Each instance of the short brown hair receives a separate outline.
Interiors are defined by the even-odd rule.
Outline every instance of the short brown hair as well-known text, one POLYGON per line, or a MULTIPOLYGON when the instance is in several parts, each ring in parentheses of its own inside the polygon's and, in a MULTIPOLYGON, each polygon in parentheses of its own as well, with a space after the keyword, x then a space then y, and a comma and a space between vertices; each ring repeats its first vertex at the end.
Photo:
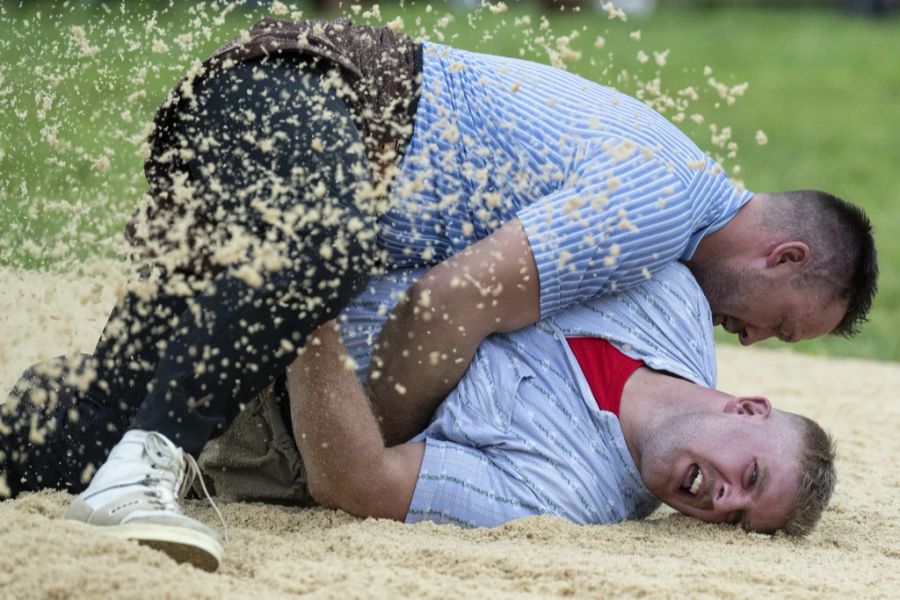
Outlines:
POLYGON ((796 499, 783 530, 786 534, 796 536, 806 536, 815 528, 830 500, 836 483, 836 473, 834 465, 835 447, 833 439, 814 421, 801 415, 788 413, 792 424, 799 429, 801 437, 801 447, 799 461, 799 487, 796 499))
POLYGON ((808 244, 813 253, 813 262, 803 274, 803 285, 833 290, 835 299, 846 301, 848 306, 844 317, 832 333, 844 337, 853 337, 867 320, 877 291, 878 270, 877 255, 871 223, 862 209, 836 196, 816 190, 796 190, 769 194, 772 199, 763 218, 763 224, 772 231, 786 232, 808 244))

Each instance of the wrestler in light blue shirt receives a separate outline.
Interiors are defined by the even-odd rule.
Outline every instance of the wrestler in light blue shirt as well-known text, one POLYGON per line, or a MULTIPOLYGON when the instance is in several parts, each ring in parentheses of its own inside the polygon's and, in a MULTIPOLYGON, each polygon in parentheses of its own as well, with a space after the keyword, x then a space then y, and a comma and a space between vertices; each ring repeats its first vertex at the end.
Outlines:
POLYGON ((408 268, 434 264, 485 237, 516 216, 523 225, 540 275, 540 313, 542 317, 599 295, 639 284, 673 262, 691 258, 701 238, 723 227, 753 194, 735 187, 715 162, 669 121, 638 100, 556 68, 510 58, 474 53, 424 42, 422 89, 412 137, 391 190, 391 209, 380 219, 379 244, 387 251, 389 268, 408 268))
MULTIPOLYGON (((562 312, 511 334, 496 334, 483 341, 463 379, 440 406, 428 428, 413 441, 426 441, 426 450, 407 518, 408 523, 424 520, 468 526, 493 526, 535 514, 559 515, 578 523, 608 523, 647 516, 660 504, 643 485, 614 414, 600 410, 565 339, 570 336, 591 336, 606 339, 628 356, 645 361, 646 365, 713 388, 716 377, 711 315, 704 295, 686 267, 674 263, 640 286, 562 312)), ((373 340, 392 302, 420 273, 404 273, 372 281, 368 289, 341 315, 345 345, 358 364, 360 378, 364 377, 373 340)))

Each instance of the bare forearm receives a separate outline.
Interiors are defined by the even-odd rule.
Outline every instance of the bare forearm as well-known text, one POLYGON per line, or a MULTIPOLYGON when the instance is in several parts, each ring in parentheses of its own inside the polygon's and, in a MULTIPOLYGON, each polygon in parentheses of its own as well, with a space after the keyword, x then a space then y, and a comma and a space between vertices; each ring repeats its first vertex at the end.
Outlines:
POLYGON ((383 459, 385 447, 367 399, 353 372, 345 363, 346 357, 337 332, 329 323, 317 331, 301 357, 288 370, 288 383, 294 432, 312 487, 333 485, 338 479, 372 471, 383 459))
POLYGON ((319 328, 305 348, 303 353, 288 370, 288 388, 295 439, 304 461, 311 493, 320 503, 361 516, 404 520, 413 494, 424 452, 424 443, 406 444, 386 449, 368 400, 354 374, 334 324, 330 322, 319 328))
POLYGON ((512 221, 490 236, 435 267, 409 290, 408 298, 397 306, 382 331, 373 357, 369 378, 373 404, 381 422, 383 433, 388 444, 404 441, 424 428, 436 408, 464 374, 482 340, 492 333, 517 329, 535 322, 539 316, 539 285, 537 271, 526 236, 518 221, 512 221))
POLYGON ((397 307, 381 333, 372 362, 369 379, 372 401, 380 422, 385 441, 389 445, 403 442, 424 429, 435 410, 464 374, 482 338, 480 332, 470 331, 462 324, 457 323, 449 313, 422 307, 417 294, 412 294, 404 304, 397 307))

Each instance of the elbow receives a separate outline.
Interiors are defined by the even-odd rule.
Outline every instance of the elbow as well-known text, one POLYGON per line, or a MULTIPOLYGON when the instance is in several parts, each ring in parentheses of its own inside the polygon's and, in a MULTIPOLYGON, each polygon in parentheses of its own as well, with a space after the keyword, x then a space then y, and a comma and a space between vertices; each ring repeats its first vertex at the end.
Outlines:
POLYGON ((327 480, 320 477, 314 477, 310 476, 307 483, 309 493, 315 502, 327 508, 340 508, 338 501, 338 496, 335 492, 337 486, 331 485, 327 480))
POLYGON ((344 510, 356 514, 352 508, 356 506, 359 492, 354 485, 352 478, 347 478, 316 476, 309 474, 308 487, 310 496, 319 504, 327 508, 344 510))
POLYGON ((323 507, 342 510, 360 518, 384 518, 401 521, 406 519, 413 496, 425 450, 425 444, 420 442, 389 449, 378 463, 373 463, 352 471, 339 471, 312 473, 308 479, 309 493, 323 507))
POLYGON ((317 476, 309 474, 307 483, 310 496, 319 504, 327 508, 342 510, 358 517, 367 517, 378 516, 374 506, 377 502, 375 490, 377 486, 368 482, 366 477, 349 475, 328 477, 323 474, 317 476))

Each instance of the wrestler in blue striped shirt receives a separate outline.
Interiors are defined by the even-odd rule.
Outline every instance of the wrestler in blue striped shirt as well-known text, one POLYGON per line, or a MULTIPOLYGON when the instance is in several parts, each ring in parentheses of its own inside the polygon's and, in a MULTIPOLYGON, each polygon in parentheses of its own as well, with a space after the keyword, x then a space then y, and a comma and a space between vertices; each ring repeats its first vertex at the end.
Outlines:
POLYGON ((636 99, 560 70, 532 62, 472 53, 426 42, 423 53, 423 86, 412 138, 393 188, 391 210, 380 220, 379 243, 388 250, 391 267, 431 265, 472 244, 515 217, 523 223, 540 275, 541 316, 613 289, 635 285, 676 259, 690 259, 700 239, 724 226, 753 194, 734 185, 720 167, 665 118, 636 99))
POLYGON ((380 219, 378 238, 391 268, 439 264, 409 291, 410 301, 400 304, 382 334, 374 371, 389 375, 372 381, 373 400, 383 417, 387 439, 399 443, 422 428, 438 402, 463 374, 480 340, 493 333, 516 330, 569 307, 648 280, 674 261, 687 262, 711 304, 713 319, 748 344, 772 336, 791 342, 832 332, 850 334, 874 291, 874 254, 867 222, 857 209, 829 195, 816 192, 753 194, 734 185, 717 163, 661 115, 638 100, 559 69, 517 59, 479 54, 424 42, 421 92, 412 137, 392 188, 390 210, 380 219), (425 359, 435 353, 445 357, 435 365, 425 359))

